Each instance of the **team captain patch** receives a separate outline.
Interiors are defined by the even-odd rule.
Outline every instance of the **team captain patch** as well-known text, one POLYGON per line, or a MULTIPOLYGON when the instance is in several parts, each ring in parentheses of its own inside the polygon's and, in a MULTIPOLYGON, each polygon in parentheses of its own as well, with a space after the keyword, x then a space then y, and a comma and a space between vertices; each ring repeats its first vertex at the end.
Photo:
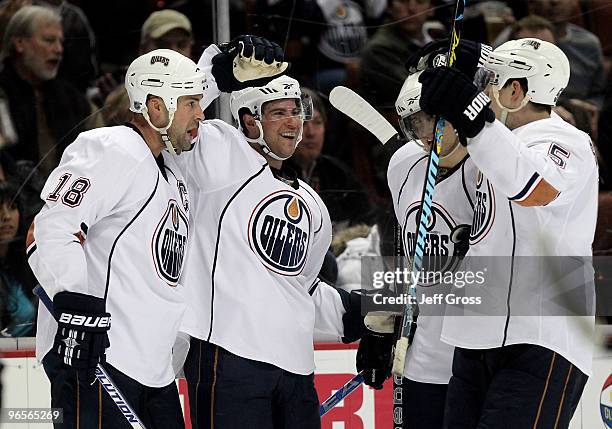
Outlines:
POLYGON ((176 286, 182 270, 186 247, 188 234, 188 222, 187 218, 181 210, 181 206, 174 200, 170 200, 167 208, 154 234, 152 245, 153 257, 156 270, 159 276, 171 286, 176 286))
POLYGON ((312 217, 307 205, 300 195, 291 191, 283 190, 271 194, 266 197, 257 205, 250 218, 248 228, 249 245, 267 268, 277 273, 290 276, 299 274, 304 266, 308 252, 310 240, 312 223, 312 217))

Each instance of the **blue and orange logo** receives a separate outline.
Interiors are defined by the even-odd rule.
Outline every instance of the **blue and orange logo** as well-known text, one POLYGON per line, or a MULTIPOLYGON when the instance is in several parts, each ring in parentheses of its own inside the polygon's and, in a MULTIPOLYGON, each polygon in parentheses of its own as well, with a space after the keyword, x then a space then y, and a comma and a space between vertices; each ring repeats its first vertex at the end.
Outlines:
POLYGON ((267 268, 277 273, 285 275, 296 275, 300 273, 306 261, 310 242, 312 219, 311 214, 306 203, 300 195, 291 191, 283 190, 271 194, 264 198, 256 207, 249 221, 248 232, 250 246, 267 268))

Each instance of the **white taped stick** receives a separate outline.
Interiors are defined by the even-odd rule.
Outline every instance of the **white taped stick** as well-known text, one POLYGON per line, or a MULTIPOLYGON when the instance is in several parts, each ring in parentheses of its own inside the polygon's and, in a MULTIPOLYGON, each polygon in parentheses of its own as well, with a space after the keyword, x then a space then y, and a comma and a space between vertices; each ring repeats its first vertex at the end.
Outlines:
POLYGON ((361 125, 369 131, 383 144, 396 137, 397 131, 378 111, 359 95, 349 88, 342 86, 338 86, 331 90, 329 97, 330 103, 337 109, 361 125))
POLYGON ((403 376, 406 357, 407 350, 409 345, 409 340, 405 337, 401 337, 396 343, 392 371, 393 374, 399 376, 403 376))

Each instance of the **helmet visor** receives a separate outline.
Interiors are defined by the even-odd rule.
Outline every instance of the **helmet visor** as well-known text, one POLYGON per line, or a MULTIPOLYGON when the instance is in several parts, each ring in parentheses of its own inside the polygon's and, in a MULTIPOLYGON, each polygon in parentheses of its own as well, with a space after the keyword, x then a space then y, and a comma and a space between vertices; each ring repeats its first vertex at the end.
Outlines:
POLYGON ((435 122, 435 118, 421 111, 414 114, 400 118, 399 125, 405 137, 409 140, 420 140, 422 136, 426 136, 433 133, 435 122))
POLYGON ((300 99, 289 99, 295 102, 294 106, 288 103, 276 103, 272 101, 265 103, 262 109, 265 112, 260 119, 263 122, 269 122, 283 120, 290 118, 298 118, 304 121, 312 120, 313 110, 313 105, 311 97, 302 93, 300 99))

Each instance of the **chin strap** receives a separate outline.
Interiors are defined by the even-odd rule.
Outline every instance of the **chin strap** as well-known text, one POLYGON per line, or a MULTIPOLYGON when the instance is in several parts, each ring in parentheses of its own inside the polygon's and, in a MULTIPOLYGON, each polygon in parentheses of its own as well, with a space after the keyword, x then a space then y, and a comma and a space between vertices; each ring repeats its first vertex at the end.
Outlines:
POLYGON ((150 126, 158 132, 159 132, 167 150, 173 155, 177 155, 176 151, 167 132, 170 127, 172 123, 175 111, 174 109, 169 109, 169 120, 167 125, 163 128, 159 128, 153 125, 148 114, 146 107, 142 110, 142 114, 150 126))
POLYGON ((493 86, 492 91, 494 100, 501 109, 501 114, 499 120, 502 124, 506 125, 506 122, 508 113, 513 113, 518 111, 522 109, 531 99, 530 95, 526 95, 521 102, 518 107, 511 109, 506 107, 502 105, 499 99, 499 89, 493 86))
MULTIPOLYGON (((259 136, 254 139, 248 137, 243 133, 245 135, 245 139, 250 143, 254 143, 260 145, 265 155, 269 156, 275 160, 282 161, 286 160, 292 156, 282 157, 275 154, 270 148, 267 144, 264 139, 264 134, 262 126, 260 121, 256 119, 256 124, 258 128, 259 132, 259 136)), ((300 130, 296 139, 295 148, 298 145, 302 138, 303 132, 303 122, 300 130)))

